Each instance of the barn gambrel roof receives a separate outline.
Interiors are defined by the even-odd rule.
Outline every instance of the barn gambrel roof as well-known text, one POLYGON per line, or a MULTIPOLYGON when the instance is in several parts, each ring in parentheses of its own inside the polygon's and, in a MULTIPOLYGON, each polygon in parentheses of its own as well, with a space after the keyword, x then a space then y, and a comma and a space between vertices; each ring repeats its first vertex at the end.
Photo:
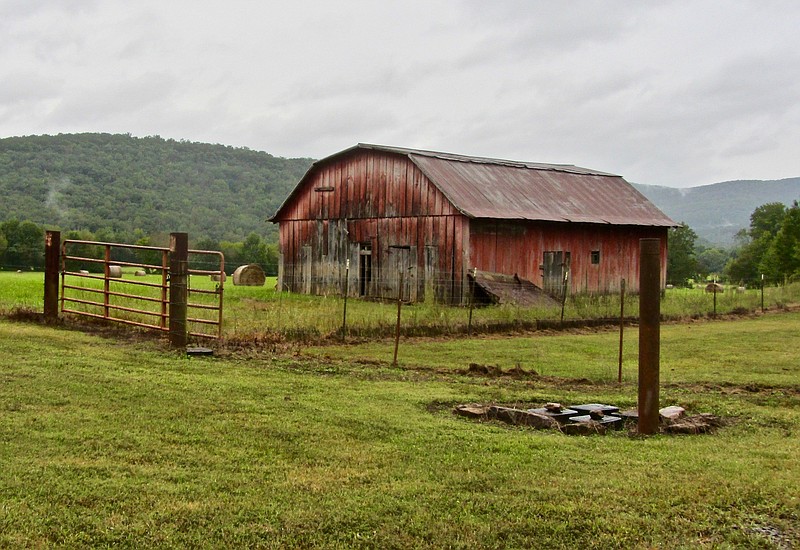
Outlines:
POLYGON ((360 143, 355 146, 320 160, 313 165, 270 220, 275 221, 283 208, 318 167, 361 150, 369 150, 407 156, 460 212, 471 218, 612 224, 617 225, 654 226, 670 227, 677 225, 620 176, 570 165, 534 163, 470 156, 423 150, 360 143))

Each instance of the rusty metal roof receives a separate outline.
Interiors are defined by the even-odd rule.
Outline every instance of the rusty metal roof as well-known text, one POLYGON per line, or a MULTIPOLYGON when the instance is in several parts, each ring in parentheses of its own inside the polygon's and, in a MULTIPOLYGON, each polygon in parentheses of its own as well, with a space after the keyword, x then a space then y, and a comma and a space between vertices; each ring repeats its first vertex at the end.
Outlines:
POLYGON ((536 163, 468 156, 439 152, 361 143, 319 161, 314 166, 363 149, 405 155, 432 181, 461 213, 472 218, 511 219, 543 221, 595 223, 622 225, 673 226, 677 225, 620 176, 570 165, 536 163))

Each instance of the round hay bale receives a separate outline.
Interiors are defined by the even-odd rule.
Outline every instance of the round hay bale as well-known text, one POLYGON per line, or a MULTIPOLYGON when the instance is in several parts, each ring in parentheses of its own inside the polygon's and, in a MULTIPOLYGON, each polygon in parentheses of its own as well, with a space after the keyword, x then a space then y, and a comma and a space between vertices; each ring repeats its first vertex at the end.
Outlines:
POLYGON ((110 265, 108 268, 109 277, 114 278, 121 278, 122 276, 122 267, 120 266, 114 265, 110 265))
POLYGON ((232 274, 233 280, 233 284, 239 286, 264 286, 266 277, 263 269, 257 264, 240 265, 232 274))
POLYGON ((88 275, 91 273, 88 270, 82 269, 80 271, 79 269, 79 274, 84 275, 88 275))
POLYGON ((210 275, 210 277, 211 281, 218 282, 220 281, 220 278, 224 283, 226 280, 226 274, 222 271, 221 275, 217 274, 210 275))
POLYGON ((140 277, 146 276, 146 271, 144 270, 136 270, 134 274, 135 276, 140 277))

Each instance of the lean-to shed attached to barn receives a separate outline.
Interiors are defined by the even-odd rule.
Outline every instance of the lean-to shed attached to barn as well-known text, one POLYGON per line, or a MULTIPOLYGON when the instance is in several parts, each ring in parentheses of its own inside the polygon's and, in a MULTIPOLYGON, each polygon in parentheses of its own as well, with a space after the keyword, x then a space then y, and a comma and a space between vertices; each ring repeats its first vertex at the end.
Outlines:
POLYGON ((599 293, 617 292, 624 277, 628 290, 637 291, 639 238, 660 238, 662 245, 662 285, 665 279, 668 228, 677 225, 620 176, 572 166, 519 162, 378 145, 360 144, 315 162, 270 220, 279 224, 280 246, 279 289, 316 294, 343 293, 347 260, 350 266, 347 287, 350 295, 380 298, 397 297, 402 272, 404 300, 419 301, 431 296, 440 302, 461 303, 466 300, 470 270, 503 274, 534 283, 549 293, 559 293, 568 270, 567 291, 599 293))

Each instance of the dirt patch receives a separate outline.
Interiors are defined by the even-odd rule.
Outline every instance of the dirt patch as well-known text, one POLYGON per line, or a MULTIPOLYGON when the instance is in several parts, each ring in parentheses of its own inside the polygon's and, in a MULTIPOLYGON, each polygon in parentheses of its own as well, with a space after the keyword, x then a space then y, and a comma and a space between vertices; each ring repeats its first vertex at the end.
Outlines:
POLYGON ((763 395, 800 396, 800 387, 792 386, 779 386, 753 383, 745 384, 725 383, 719 384, 699 383, 695 384, 687 383, 670 383, 661 385, 663 388, 680 389, 701 393, 705 393, 714 392, 729 395, 746 395, 750 394, 763 395))

